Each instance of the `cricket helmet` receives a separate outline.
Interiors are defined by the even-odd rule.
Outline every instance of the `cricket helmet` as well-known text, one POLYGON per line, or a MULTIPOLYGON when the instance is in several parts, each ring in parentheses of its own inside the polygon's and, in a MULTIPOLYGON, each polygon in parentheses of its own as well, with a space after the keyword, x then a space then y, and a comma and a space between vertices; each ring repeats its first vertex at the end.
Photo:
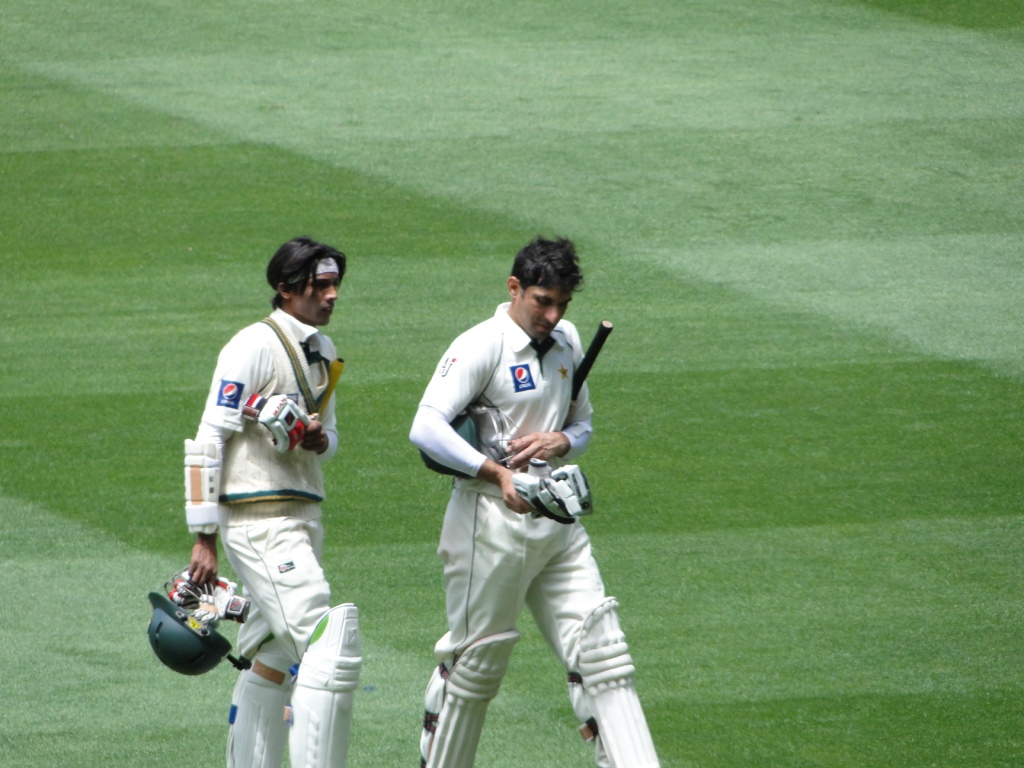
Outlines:
POLYGON ((188 611, 170 601, 166 595, 151 591, 148 598, 154 609, 148 630, 150 644, 158 659, 169 668, 184 675, 200 675, 212 669, 231 651, 231 644, 214 630, 191 617, 188 611))

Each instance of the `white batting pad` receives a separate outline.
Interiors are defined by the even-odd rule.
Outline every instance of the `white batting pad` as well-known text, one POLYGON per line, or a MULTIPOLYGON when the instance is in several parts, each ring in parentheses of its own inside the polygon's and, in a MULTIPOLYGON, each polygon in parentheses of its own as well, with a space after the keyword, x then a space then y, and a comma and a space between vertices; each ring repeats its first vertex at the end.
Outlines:
POLYGON ((444 701, 426 759, 426 768, 472 768, 489 704, 499 691, 514 646, 521 635, 513 630, 482 638, 468 647, 453 665, 446 684, 444 701))
POLYGON ((358 685, 362 661, 358 611, 354 604, 345 604, 329 609, 315 629, 309 646, 300 663, 291 705, 290 759, 292 768, 344 768, 347 758, 354 698, 358 685))
POLYGON ((658 768, 659 763, 647 723, 635 688, 634 665, 618 620, 618 602, 613 598, 608 598, 584 620, 580 643, 579 670, 586 695, 598 726, 599 737, 615 768, 658 768))
MULTIPOLYGON (((285 717, 285 710, 292 689, 290 676, 284 673, 278 682, 262 677, 251 669, 242 672, 235 687, 232 702, 231 724, 227 748, 227 768, 279 768, 283 763, 284 752, 288 737, 288 727, 285 717)), ((276 667, 287 667, 288 659, 265 659, 276 667)))

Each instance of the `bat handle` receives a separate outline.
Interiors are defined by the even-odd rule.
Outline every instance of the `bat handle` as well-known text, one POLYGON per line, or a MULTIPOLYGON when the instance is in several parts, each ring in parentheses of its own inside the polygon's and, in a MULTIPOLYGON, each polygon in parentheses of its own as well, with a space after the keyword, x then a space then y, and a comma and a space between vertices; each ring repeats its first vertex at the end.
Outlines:
POLYGON ((575 402, 592 366, 613 328, 613 324, 607 320, 602 320, 599 325, 598 329, 583 358, 578 369, 574 373, 571 397, 575 402))

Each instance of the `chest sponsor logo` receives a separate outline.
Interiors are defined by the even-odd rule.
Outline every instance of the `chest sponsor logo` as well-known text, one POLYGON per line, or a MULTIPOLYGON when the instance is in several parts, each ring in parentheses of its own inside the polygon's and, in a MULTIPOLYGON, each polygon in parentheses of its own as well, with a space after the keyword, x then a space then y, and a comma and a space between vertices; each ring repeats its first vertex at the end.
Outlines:
POLYGON ((216 404, 219 406, 229 407, 237 410, 240 407, 241 399, 244 387, 242 383, 222 379, 220 385, 216 404))
POLYGON ((535 389, 536 387, 530 368, 529 364, 518 365, 510 366, 515 394, 516 393, 535 389))

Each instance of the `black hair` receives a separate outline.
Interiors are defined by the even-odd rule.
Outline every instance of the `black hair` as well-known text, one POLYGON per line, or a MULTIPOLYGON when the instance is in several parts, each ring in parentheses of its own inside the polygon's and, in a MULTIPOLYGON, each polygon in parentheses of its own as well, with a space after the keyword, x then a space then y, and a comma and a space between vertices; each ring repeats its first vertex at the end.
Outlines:
POLYGON ((566 238, 560 237, 550 240, 537 236, 517 254, 512 267, 511 276, 516 277, 524 290, 532 286, 547 288, 556 286, 569 293, 582 289, 583 276, 573 242, 566 238))
POLYGON ((328 245, 317 242, 308 237, 299 237, 282 244, 267 266, 266 275, 267 281, 275 292, 271 300, 272 308, 282 307, 283 299, 278 291, 278 286, 283 283, 287 290, 301 292, 311 278, 315 276, 317 263, 325 259, 332 259, 338 264, 339 282, 344 278, 346 266, 346 258, 343 253, 328 245))

